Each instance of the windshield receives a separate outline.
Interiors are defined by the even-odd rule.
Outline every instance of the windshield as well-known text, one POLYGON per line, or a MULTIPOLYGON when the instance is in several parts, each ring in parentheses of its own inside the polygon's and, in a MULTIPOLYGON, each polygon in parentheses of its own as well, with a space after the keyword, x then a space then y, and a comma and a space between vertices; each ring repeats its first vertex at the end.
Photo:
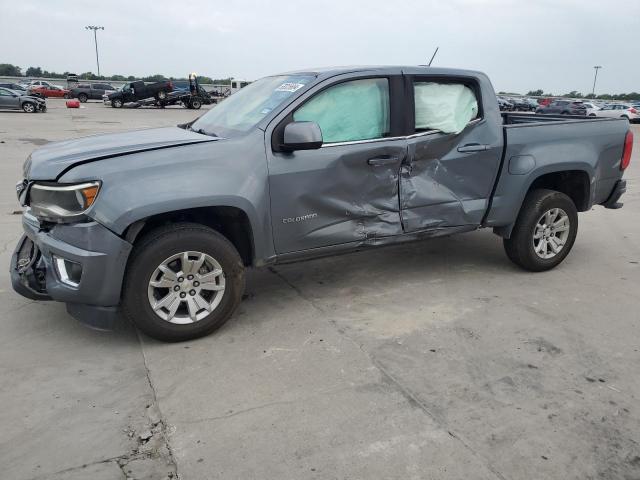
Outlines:
POLYGON ((314 75, 284 75, 278 76, 266 77, 254 82, 232 95, 200 118, 191 126, 192 130, 223 137, 232 137, 247 132, 294 93, 313 81, 314 75))

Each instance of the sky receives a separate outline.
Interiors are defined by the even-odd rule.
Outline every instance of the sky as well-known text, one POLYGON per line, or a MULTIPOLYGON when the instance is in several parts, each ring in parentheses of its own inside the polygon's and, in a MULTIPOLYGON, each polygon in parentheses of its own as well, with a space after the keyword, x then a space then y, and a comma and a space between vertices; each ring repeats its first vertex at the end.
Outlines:
POLYGON ((603 66, 598 75, 596 93, 640 92, 640 0, 354 0, 248 1, 166 0, 143 1, 119 0, 0 0, 0 63, 13 63, 22 67, 39 66, 50 71, 97 72, 93 34, 83 28, 87 25, 105 26, 98 34, 101 73, 143 76, 154 74, 182 77, 192 72, 216 78, 251 80, 279 72, 323 66, 354 65, 413 65, 427 63, 436 46, 440 49, 432 65, 480 70, 489 74, 496 91, 521 92, 541 88, 559 95, 574 90, 591 93, 595 65, 603 66))

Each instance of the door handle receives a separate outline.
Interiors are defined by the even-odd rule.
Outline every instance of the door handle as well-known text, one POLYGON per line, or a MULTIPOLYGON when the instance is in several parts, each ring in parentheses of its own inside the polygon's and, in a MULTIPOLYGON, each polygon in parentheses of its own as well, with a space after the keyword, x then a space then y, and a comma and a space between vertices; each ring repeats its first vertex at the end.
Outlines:
POLYGON ((379 157, 371 158, 367 160, 367 164, 371 166, 381 166, 394 164, 398 162, 398 157, 392 156, 383 156, 379 157))
POLYGON ((476 143, 470 143, 472 144, 468 144, 458 147, 457 150, 458 152, 463 153, 467 153, 485 151, 489 149, 489 145, 478 144, 476 143))

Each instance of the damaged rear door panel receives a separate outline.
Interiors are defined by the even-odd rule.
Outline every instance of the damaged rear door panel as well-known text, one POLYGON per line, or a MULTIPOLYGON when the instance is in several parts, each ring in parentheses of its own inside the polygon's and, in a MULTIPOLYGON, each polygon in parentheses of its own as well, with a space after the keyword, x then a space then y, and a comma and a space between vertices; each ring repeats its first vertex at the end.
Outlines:
MULTIPOLYGON (((408 138, 408 155, 402 167, 400 177, 400 197, 402 221, 405 232, 469 225, 480 225, 487 208, 491 193, 500 164, 503 146, 502 126, 484 119, 480 91, 477 85, 469 84, 476 94, 478 105, 478 117, 470 122, 458 133, 446 133, 439 131, 421 131, 415 128, 415 105, 412 105, 413 135, 408 138)), ((409 92, 415 83, 430 82, 453 82, 445 77, 408 77, 409 92)), ((411 93, 407 98, 415 98, 411 93)))

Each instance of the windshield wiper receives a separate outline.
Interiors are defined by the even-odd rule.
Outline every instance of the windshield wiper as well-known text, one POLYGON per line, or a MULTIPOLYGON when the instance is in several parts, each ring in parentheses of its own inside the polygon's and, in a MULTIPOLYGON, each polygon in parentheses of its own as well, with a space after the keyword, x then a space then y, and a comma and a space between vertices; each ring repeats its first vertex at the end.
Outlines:
POLYGON ((189 127, 189 130, 193 131, 197 133, 205 135, 214 137, 219 138, 219 136, 213 132, 209 132, 205 131, 203 128, 195 129, 191 128, 193 127, 189 127))

